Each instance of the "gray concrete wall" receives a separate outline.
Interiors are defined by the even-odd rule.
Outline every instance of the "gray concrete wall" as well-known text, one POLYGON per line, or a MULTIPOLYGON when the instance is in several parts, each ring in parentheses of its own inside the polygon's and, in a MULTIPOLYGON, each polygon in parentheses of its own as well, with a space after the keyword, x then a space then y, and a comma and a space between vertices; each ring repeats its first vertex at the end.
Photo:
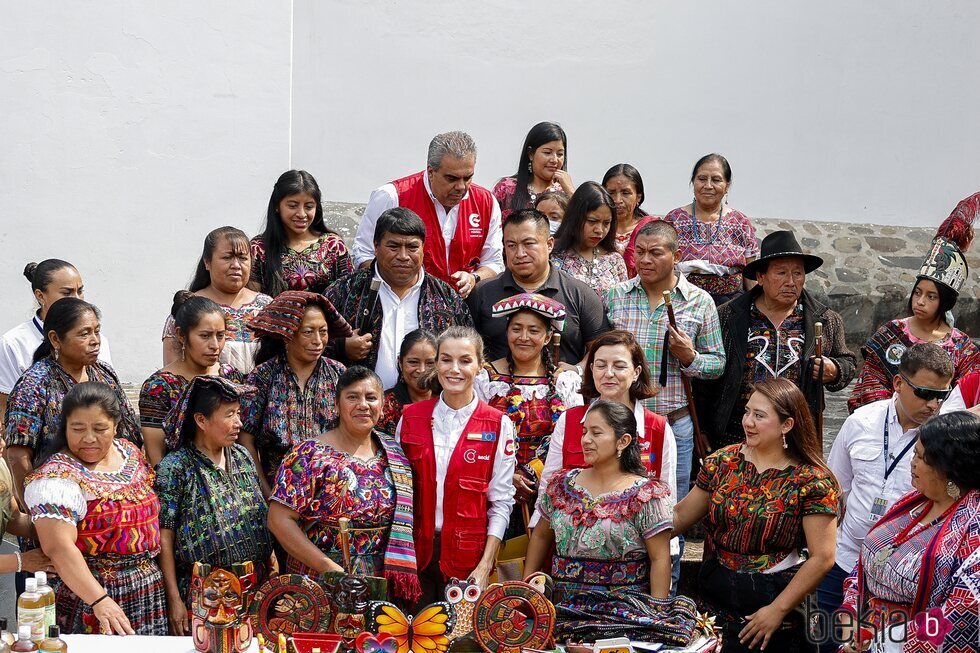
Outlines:
POLYGON ((88 4, 5 3, 0 29, 0 259, 0 332, 29 317, 33 306, 21 270, 26 262, 52 256, 75 261, 84 276, 89 298, 102 308, 117 368, 125 381, 138 383, 160 364, 159 332, 173 292, 187 282, 205 232, 226 223, 257 232, 276 176, 293 166, 311 170, 329 199, 363 203, 375 185, 421 167, 430 136, 453 127, 471 131, 480 147, 477 181, 488 186, 513 171, 523 135, 538 120, 559 120, 569 133, 569 167, 576 182, 598 178, 611 164, 626 160, 638 166, 647 181, 647 210, 658 213, 690 201, 689 170, 697 156, 716 149, 730 157, 736 176, 729 202, 751 216, 915 226, 939 223, 959 199, 976 190, 976 146, 980 139, 980 86, 972 82, 980 65, 980 4, 971 0, 828 0, 819 4, 776 0, 677 2, 628 0, 531 3, 508 0, 404 2, 344 0, 108 1, 88 4))

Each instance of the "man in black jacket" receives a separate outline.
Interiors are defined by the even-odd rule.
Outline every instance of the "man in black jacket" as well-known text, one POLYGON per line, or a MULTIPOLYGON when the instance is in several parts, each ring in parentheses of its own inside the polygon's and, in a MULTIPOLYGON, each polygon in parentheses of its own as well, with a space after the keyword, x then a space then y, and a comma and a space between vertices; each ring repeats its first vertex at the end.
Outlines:
POLYGON ((699 407, 700 425, 714 448, 742 441, 744 437, 741 421, 752 383, 775 377, 788 378, 800 386, 813 413, 822 410, 824 385, 831 391, 840 391, 850 383, 856 371, 856 356, 846 348, 842 317, 818 301, 804 289, 805 276, 823 264, 822 258, 804 253, 791 231, 776 231, 762 241, 760 257, 746 266, 743 272, 746 278, 758 280, 757 287, 718 308, 719 318, 726 354, 726 364, 724 374, 715 381, 698 381, 695 392, 699 407), (814 324, 820 321, 824 327, 822 361, 815 358, 814 324))

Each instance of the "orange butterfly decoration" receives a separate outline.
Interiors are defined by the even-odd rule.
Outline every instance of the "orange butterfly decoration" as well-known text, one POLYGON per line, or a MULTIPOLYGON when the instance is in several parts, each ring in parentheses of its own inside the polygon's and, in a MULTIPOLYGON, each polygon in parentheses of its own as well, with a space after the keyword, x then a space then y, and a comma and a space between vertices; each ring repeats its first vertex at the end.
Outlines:
POLYGON ((374 602, 371 607, 370 618, 375 633, 391 635, 397 643, 397 653, 445 653, 453 642, 448 635, 454 625, 455 617, 450 604, 443 602, 437 602, 425 607, 419 614, 413 617, 408 617, 396 606, 387 602, 374 602))

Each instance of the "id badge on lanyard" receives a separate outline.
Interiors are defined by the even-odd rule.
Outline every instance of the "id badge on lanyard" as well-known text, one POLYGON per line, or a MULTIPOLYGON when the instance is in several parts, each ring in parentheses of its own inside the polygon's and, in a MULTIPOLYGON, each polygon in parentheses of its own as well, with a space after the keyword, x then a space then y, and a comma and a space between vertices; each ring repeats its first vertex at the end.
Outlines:
MULTIPOLYGON (((888 479, 899 463, 908 453, 914 446, 918 438, 914 438, 895 456, 889 457, 889 426, 890 408, 886 413, 883 431, 883 446, 885 467, 885 471, 882 486, 882 495, 884 494, 888 479)), ((872 523, 878 521, 885 513, 888 507, 888 503, 884 496, 878 496, 874 500, 871 509, 871 519, 872 523)))

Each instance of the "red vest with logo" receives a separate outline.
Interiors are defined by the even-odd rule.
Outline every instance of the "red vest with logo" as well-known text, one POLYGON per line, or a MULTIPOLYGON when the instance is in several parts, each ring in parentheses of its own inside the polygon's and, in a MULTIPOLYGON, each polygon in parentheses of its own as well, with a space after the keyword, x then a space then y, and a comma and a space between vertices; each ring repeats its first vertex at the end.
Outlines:
MULTIPOLYGON (((642 463, 657 480, 661 478, 666 419, 667 418, 644 408, 644 432, 640 442, 642 463)), ((565 469, 582 468, 586 467, 583 454, 582 439, 584 428, 582 424, 587 408, 586 406, 579 406, 565 411, 565 430, 562 454, 562 467, 565 469)))
POLYGON ((439 278, 456 288, 455 282, 450 275, 458 271, 473 272, 481 266, 480 256, 488 233, 494 198, 489 190, 472 183, 467 194, 458 206, 458 217, 455 234, 449 247, 449 264, 447 269, 446 255, 447 247, 433 201, 426 189, 423 179, 426 170, 391 182, 398 194, 398 205, 412 210, 420 216, 426 229, 423 263, 426 272, 439 278))
MULTIPOLYGON (((480 401, 460 436, 449 462, 444 483, 440 568, 446 578, 467 578, 478 564, 483 554, 488 535, 488 489, 491 481, 503 413, 480 401)), ((434 410, 438 397, 404 407, 400 434, 401 445, 412 467, 414 486, 414 539, 418 567, 421 571, 432 561, 435 530, 436 493, 436 466, 432 424, 434 410)))

